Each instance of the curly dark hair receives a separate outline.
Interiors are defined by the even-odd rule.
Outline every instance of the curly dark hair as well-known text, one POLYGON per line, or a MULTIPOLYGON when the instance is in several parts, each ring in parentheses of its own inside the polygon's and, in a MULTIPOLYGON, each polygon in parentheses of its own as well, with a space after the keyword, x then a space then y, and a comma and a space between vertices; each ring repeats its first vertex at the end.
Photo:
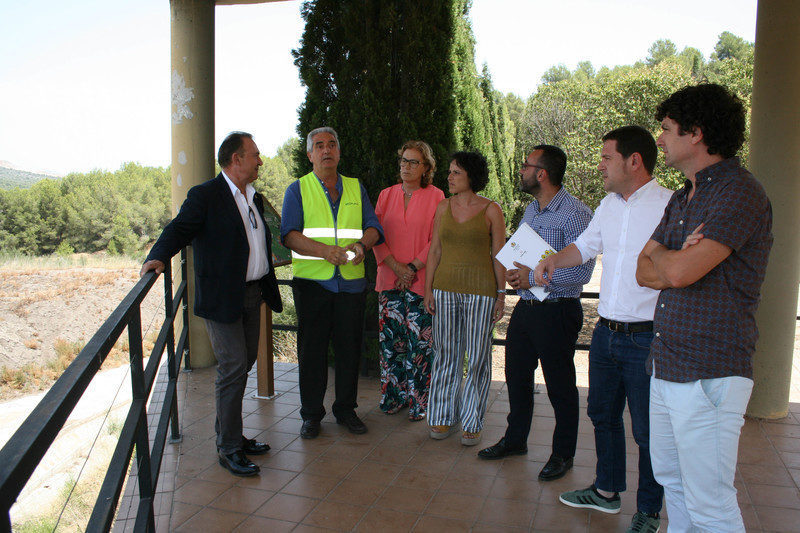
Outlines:
POLYGON ((469 182, 471 190, 476 193, 484 189, 488 183, 489 177, 489 172, 487 160, 484 156, 477 152, 471 152, 461 151, 453 153, 450 159, 466 172, 469 182))
POLYGON ((702 131, 703 139, 709 154, 719 154, 725 158, 733 157, 744 143, 745 133, 745 109, 740 98, 721 85, 710 83, 703 83, 693 86, 687 86, 673 93, 657 107, 656 118, 660 122, 666 117, 675 121, 679 127, 678 133, 682 135, 697 128, 702 131))

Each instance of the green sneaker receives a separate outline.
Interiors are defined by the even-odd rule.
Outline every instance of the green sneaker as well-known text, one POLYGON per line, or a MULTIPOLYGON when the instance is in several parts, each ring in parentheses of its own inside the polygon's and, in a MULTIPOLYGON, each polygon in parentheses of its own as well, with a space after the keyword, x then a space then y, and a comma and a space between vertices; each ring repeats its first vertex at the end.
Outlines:
POLYGON ((594 484, 585 489, 562 493, 559 497, 559 501, 570 507, 591 509, 610 514, 616 514, 620 512, 621 503, 620 498, 618 493, 609 498, 603 496, 598 493, 594 484))
POLYGON ((633 517, 630 527, 626 531, 626 533, 658 533, 660 526, 660 519, 658 513, 653 516, 647 513, 638 511, 633 517))

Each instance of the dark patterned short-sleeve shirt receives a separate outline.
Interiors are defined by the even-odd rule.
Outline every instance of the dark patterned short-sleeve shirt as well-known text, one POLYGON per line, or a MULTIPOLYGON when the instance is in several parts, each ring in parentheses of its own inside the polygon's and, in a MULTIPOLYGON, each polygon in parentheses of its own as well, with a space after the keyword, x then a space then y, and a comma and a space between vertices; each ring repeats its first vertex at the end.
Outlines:
POLYGON ((673 195, 652 238, 672 250, 680 250, 686 236, 701 223, 705 224, 701 231, 704 236, 731 248, 732 253, 701 279, 687 287, 662 290, 657 302, 654 320, 654 336, 646 371, 659 379, 678 382, 733 376, 752 378, 752 356, 758 336, 754 314, 760 298, 760 288, 764 279, 769 252, 773 242, 771 205, 762 186, 749 171, 739 165, 738 158, 729 158, 706 168, 696 174, 696 191, 690 202, 686 202, 692 186, 689 181, 673 195))

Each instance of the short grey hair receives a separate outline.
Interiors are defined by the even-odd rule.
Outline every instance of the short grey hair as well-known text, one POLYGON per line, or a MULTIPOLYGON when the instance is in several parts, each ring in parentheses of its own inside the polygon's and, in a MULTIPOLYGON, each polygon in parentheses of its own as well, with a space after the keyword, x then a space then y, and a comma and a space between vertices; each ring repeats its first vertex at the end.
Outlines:
POLYGON ((341 148, 337 132, 331 127, 324 126, 314 129, 308 133, 307 138, 307 153, 311 153, 313 148, 313 137, 320 133, 330 133, 335 139, 338 147, 341 148))

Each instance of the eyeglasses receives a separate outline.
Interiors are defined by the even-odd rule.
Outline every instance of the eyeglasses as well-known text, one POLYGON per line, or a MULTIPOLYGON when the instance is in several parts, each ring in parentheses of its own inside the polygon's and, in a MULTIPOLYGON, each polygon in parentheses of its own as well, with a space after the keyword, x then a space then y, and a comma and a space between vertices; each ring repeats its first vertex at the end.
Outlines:
POLYGON ((258 228, 257 219, 252 207, 248 206, 248 214, 251 225, 253 229, 257 229, 258 228))
POLYGON ((417 167, 420 163, 420 161, 416 160, 410 160, 403 157, 402 157, 398 159, 398 162, 400 166, 406 165, 413 169, 417 167))
POLYGON ((521 170, 524 171, 528 169, 528 168, 532 168, 545 169, 545 167, 533 164, 530 164, 526 162, 523 162, 521 166, 521 170))

